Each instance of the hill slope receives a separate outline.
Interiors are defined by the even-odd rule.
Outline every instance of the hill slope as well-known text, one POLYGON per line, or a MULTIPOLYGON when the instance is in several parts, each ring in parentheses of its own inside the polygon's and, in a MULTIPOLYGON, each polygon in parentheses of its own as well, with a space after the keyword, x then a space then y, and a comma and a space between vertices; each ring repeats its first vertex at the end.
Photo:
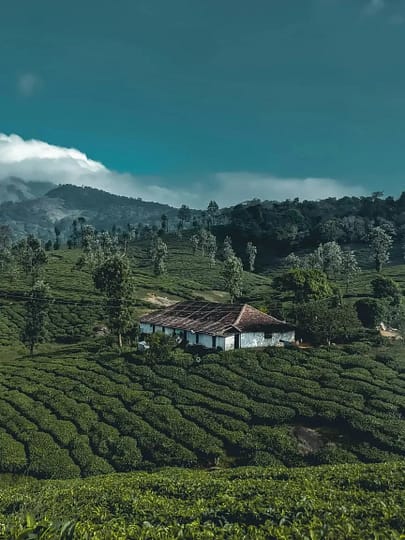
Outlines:
POLYGON ((281 468, 254 468, 215 472, 167 470, 152 474, 139 473, 104 476, 85 480, 34 482, 27 479, 19 484, 2 486, 2 496, 0 502, 0 516, 5 538, 15 540, 22 538, 19 534, 48 529, 46 539, 55 540, 62 538, 59 531, 75 526, 74 540, 132 539, 169 540, 175 538, 202 539, 223 539, 254 538, 258 540, 273 538, 345 540, 371 538, 400 538, 400 534, 405 532, 405 520, 403 510, 405 503, 404 464, 365 465, 353 465, 286 470, 281 468), (23 515, 28 512, 47 519, 27 527, 23 515), (62 521, 73 520, 65 525, 57 524, 62 521))
POLYGON ((128 223, 137 224, 141 222, 148 225, 159 224, 161 215, 166 214, 171 222, 176 220, 177 210, 167 205, 114 195, 106 192, 88 187, 80 187, 69 185, 59 186, 42 195, 39 188, 25 197, 25 192, 28 188, 33 189, 31 185, 23 183, 22 187, 14 181, 8 188, 17 193, 10 200, 0 205, 0 223, 7 224, 11 226, 16 236, 22 235, 28 232, 45 239, 54 236, 54 225, 58 225, 66 237, 69 233, 72 220, 82 216, 99 230, 110 229, 113 225, 126 227, 128 223))
POLYGON ((322 349, 304 352, 275 349, 267 351, 240 351, 207 356, 201 361, 179 351, 174 357, 154 361, 141 354, 128 353, 124 357, 75 346, 53 347, 31 359, 3 349, 0 367, 0 472, 16 472, 44 478, 80 476, 161 466, 282 464, 290 466, 325 463, 398 460, 405 454, 405 366, 401 348, 375 352, 364 345, 330 352, 322 349))

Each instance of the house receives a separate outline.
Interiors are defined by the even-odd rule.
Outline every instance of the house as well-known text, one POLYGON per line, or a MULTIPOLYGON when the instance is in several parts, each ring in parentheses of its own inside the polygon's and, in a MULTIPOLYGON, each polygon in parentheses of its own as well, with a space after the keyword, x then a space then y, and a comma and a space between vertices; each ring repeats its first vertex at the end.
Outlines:
POLYGON ((225 350, 283 345, 295 341, 295 331, 294 326, 270 316, 247 304, 240 305, 215 303, 202 301, 188 301, 178 303, 164 309, 144 315, 140 321, 140 331, 144 334, 150 334, 156 332, 162 332, 168 335, 176 336, 192 345, 199 345, 209 348, 225 350))

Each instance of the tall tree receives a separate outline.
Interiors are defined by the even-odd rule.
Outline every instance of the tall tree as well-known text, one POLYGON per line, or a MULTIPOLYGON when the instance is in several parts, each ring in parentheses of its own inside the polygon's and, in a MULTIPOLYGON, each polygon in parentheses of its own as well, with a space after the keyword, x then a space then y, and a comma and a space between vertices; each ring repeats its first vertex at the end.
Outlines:
POLYGON ((194 256, 197 252, 200 242, 199 236, 196 234, 195 234, 190 237, 190 242, 192 247, 193 253, 194 256))
POLYGON ((105 297, 105 306, 111 332, 117 337, 119 347, 122 348, 123 342, 123 335, 132 328, 133 324, 134 285, 129 262, 126 256, 115 254, 106 259, 94 270, 93 279, 95 288, 102 292, 105 297))
POLYGON ((159 237, 155 236, 152 240, 150 248, 150 254, 153 265, 155 275, 160 275, 166 273, 166 261, 168 253, 168 248, 166 243, 159 237))
POLYGON ((372 250, 373 258, 375 266, 377 272, 381 272, 384 265, 389 261, 391 248, 392 248, 393 240, 390 234, 389 234, 381 227, 374 227, 371 231, 369 235, 369 239, 372 250))
POLYGON ((336 278, 341 271, 342 261, 342 250, 339 244, 334 241, 323 244, 322 247, 323 271, 331 278, 336 278))
POLYGON ((242 262, 239 258, 234 255, 229 255, 226 259, 224 263, 223 270, 223 276, 225 283, 225 287, 230 296, 231 303, 242 296, 243 278, 243 266, 242 262))
POLYGON ((167 233, 168 231, 168 226, 169 220, 168 222, 168 217, 166 214, 162 214, 161 217, 161 229, 165 232, 167 233))
POLYGON ((17 263, 20 267, 32 285, 37 281, 43 268, 48 260, 46 253, 39 240, 32 235, 29 235, 28 237, 21 240, 16 246, 15 250, 17 263))
POLYGON ((255 266, 255 262, 257 254, 257 248, 252 242, 248 242, 247 245, 246 249, 246 253, 248 257, 248 261, 249 267, 250 272, 254 272, 255 266))
POLYGON ((191 219, 191 212, 190 208, 186 205, 183 204, 178 211, 178 218, 180 222, 181 222, 183 227, 181 228, 184 228, 184 223, 188 223, 191 219))
POLYGON ((61 246, 60 235, 61 237, 61 231, 59 227, 57 226, 54 227, 55 237, 55 241, 53 245, 54 250, 59 250, 61 246))
POLYGON ((207 210, 207 215, 209 223, 209 225, 215 225, 216 223, 217 218, 219 210, 219 207, 215 200, 211 200, 208 205, 207 210))
POLYGON ((200 248, 203 256, 205 256, 207 248, 208 232, 205 228, 201 228, 198 235, 199 239, 200 248))
POLYGON ((232 241, 231 236, 227 235, 224 240, 223 245, 223 255, 225 260, 231 257, 235 257, 235 253, 234 250, 232 246, 232 241))
POLYGON ((346 293, 347 294, 349 290, 350 284, 355 276, 359 274, 361 270, 356 257, 354 251, 350 250, 343 250, 341 260, 341 272, 343 279, 345 283, 346 293))
POLYGON ((208 232, 206 240, 206 252, 210 262, 210 266, 215 266, 216 262, 217 244, 216 238, 215 235, 210 232, 208 232))
POLYGON ((28 299, 26 303, 25 318, 25 322, 21 337, 22 341, 28 348, 31 356, 33 356, 35 347, 36 345, 44 340, 46 336, 46 324, 50 305, 52 300, 48 286, 41 280, 34 283, 29 293, 28 299))

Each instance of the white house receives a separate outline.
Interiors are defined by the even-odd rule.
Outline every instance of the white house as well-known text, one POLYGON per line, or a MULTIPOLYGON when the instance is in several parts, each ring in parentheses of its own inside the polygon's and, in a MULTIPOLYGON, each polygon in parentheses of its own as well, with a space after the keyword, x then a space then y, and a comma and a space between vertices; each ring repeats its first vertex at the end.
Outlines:
POLYGON ((183 340, 193 345, 197 344, 209 348, 227 350, 242 348, 249 348, 281 345, 295 341, 295 331, 294 326, 264 313, 249 305, 224 304, 200 301, 188 301, 178 303, 164 309, 144 315, 140 321, 140 331, 144 334, 160 332, 173 336, 179 336, 183 340))

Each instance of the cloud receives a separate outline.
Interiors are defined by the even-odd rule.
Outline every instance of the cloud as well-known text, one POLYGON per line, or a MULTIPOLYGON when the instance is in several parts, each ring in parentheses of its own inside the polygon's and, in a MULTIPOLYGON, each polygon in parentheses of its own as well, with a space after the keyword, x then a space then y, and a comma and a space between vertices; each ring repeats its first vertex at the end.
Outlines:
POLYGON ((361 186, 353 185, 349 186, 330 178, 285 178, 269 175, 246 172, 224 172, 216 174, 217 184, 218 202, 220 201, 222 206, 227 206, 255 198, 271 200, 278 200, 293 199, 297 197, 301 199, 313 200, 331 197, 342 197, 348 195, 365 195, 365 190, 361 186))
POLYGON ((25 97, 29 97, 33 95, 42 86, 42 82, 40 78, 36 75, 32 73, 25 73, 20 75, 17 81, 17 89, 20 94, 25 97))
POLYGON ((364 10, 365 14, 371 16, 375 15, 381 11, 385 8, 385 0, 369 0, 369 1, 364 10))
POLYGON ((316 199, 321 198, 364 194, 364 190, 359 186, 347 186, 333 179, 323 178, 281 178, 270 175, 263 175, 247 172, 219 172, 185 183, 173 178, 145 177, 112 171, 99 162, 91 159, 84 153, 76 149, 61 147, 37 140, 25 140, 17 135, 0 134, 0 179, 12 176, 29 181, 44 181, 60 184, 84 185, 105 190, 109 192, 127 196, 140 197, 145 200, 156 201, 178 206, 184 203, 196 208, 205 207, 211 198, 215 198, 220 205, 226 206, 255 198, 281 200, 288 198, 316 199))

